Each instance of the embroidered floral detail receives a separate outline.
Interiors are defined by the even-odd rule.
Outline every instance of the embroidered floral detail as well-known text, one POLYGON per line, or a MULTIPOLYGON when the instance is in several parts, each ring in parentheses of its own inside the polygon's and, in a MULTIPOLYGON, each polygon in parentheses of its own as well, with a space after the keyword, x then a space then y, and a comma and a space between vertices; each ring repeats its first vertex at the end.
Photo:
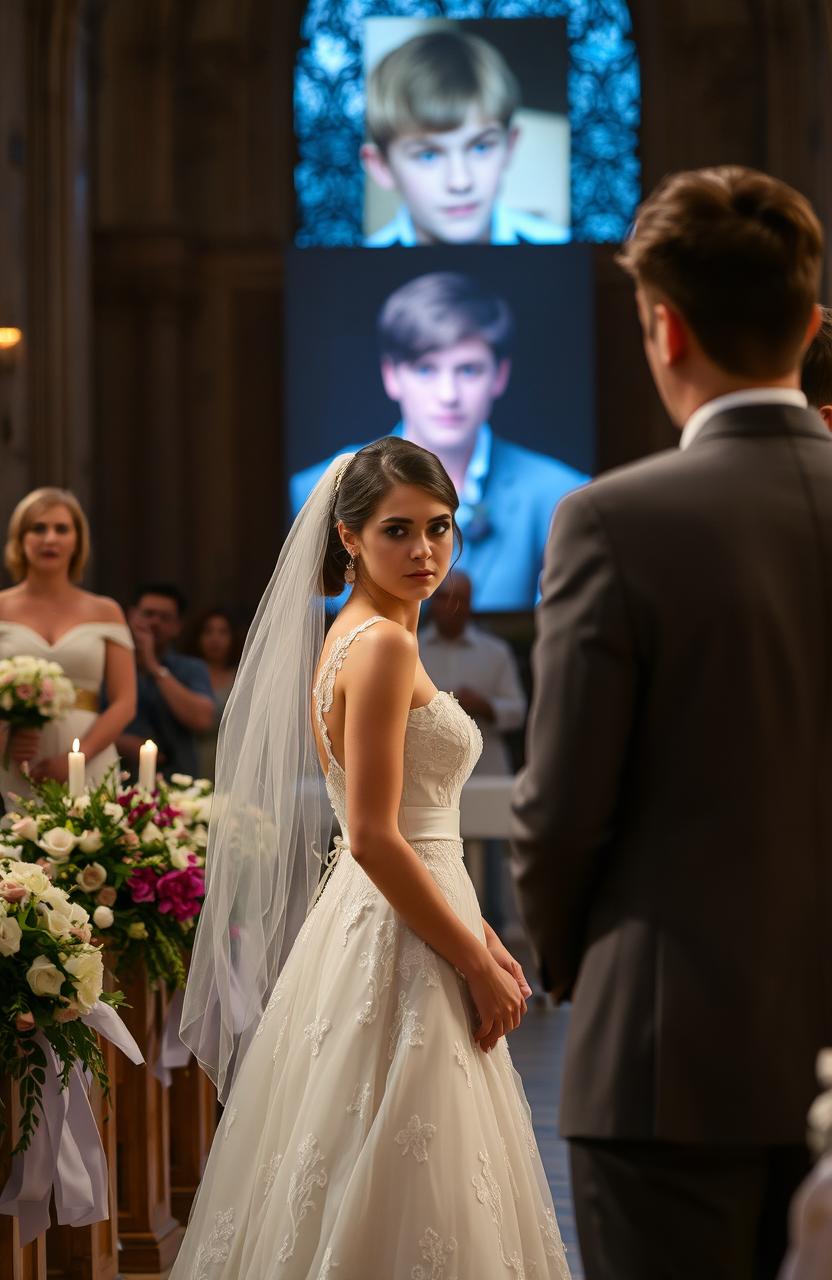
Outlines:
POLYGON ((264 1177, 264 1198, 267 1197, 273 1186, 283 1157, 280 1153, 273 1153, 268 1162, 260 1167, 259 1174, 264 1177))
POLYGON ((258 1038, 263 1032, 271 1014, 282 996, 282 984, 278 982, 272 992, 262 1015, 261 1019, 255 1032, 255 1038, 258 1038))
POLYGON ((227 1261, 230 1250, 230 1242, 234 1234, 233 1207, 225 1211, 220 1211, 215 1215, 213 1227, 205 1243, 200 1246, 194 1259, 191 1280, 207 1280, 210 1265, 227 1261))
POLYGON ((325 1252, 322 1261, 321 1270, 319 1271, 318 1280, 329 1280, 330 1275, 332 1270, 339 1268, 339 1263, 332 1258, 332 1252, 329 1246, 325 1252))
POLYGON ((446 1244, 433 1229, 427 1228, 419 1243, 422 1259, 430 1265, 426 1267, 421 1264, 414 1266, 411 1272, 411 1280, 446 1280, 446 1273, 445 1266, 446 1260, 457 1249, 457 1240, 451 1236, 446 1244))
POLYGON ((434 1136, 436 1132, 436 1126, 429 1123, 422 1123, 418 1115, 413 1115, 405 1128, 396 1135, 395 1142, 402 1147, 402 1156, 412 1153, 418 1163, 422 1163, 428 1161, 428 1143, 434 1136))
POLYGON ((234 1106, 226 1108, 223 1135, 223 1140, 227 1139, 238 1114, 238 1108, 234 1106))
POLYGON ((464 1072, 468 1088, 472 1088, 472 1081, 469 1056, 459 1040, 456 1040, 454 1046, 455 1060, 464 1072))
POLYGON ((562 1242, 554 1212, 547 1207, 544 1211, 544 1221, 539 1225, 543 1237, 544 1249, 548 1257, 554 1258, 561 1256, 565 1250, 562 1242))
POLYGON ((438 987, 440 983, 439 969, 434 959, 432 951, 427 944, 407 928, 404 933, 403 945, 396 966, 397 973, 406 981, 410 981, 414 974, 420 978, 430 987, 438 987))
POLYGON ((371 909, 378 897, 378 892, 372 882, 356 863, 352 863, 353 874, 351 883, 345 894, 341 911, 341 922, 344 932, 343 946, 347 947, 350 932, 360 921, 366 911, 371 909))
POLYGON ((519 1200, 520 1196, 519 1190, 512 1167, 505 1139, 501 1133, 500 1137, 511 1190, 515 1201, 519 1200))
POLYGON ((389 1038, 389 1060, 393 1060, 398 1045, 403 1042, 409 1047, 421 1047, 424 1042, 424 1025, 419 1021, 416 1009, 407 1005, 407 997, 405 992, 400 992, 389 1038))
POLYGON ((298 1146, 298 1166, 291 1176, 288 1190, 287 1203, 292 1228, 285 1238, 278 1255, 278 1261, 285 1262, 293 1255, 301 1222, 309 1210, 315 1208, 312 1196, 315 1187, 323 1188, 326 1184, 328 1176, 323 1166, 323 1158, 316 1137, 310 1133, 298 1146))
POLYGON ((376 1019, 380 1006, 380 994, 392 983, 393 971, 393 963, 397 931, 396 920, 386 919, 377 924, 371 950, 362 952, 359 957, 359 967, 367 969, 369 993, 368 999, 357 1016, 357 1021, 362 1025, 370 1025, 376 1019))
POLYGON ((286 1015, 281 1024, 272 1054, 272 1060, 276 1063, 277 1059, 287 1027, 288 1021, 288 1015, 286 1015))
POLYGON ((363 1120, 366 1107, 370 1098, 371 1091, 369 1081, 362 1086, 357 1084, 355 1088, 352 1100, 346 1109, 348 1113, 358 1114, 359 1118, 363 1120))
POLYGON ((332 1026, 331 1022, 327 1019, 316 1018, 313 1022, 307 1025, 304 1029, 304 1034, 306 1038, 312 1042, 312 1056, 316 1057, 319 1055, 321 1044, 326 1034, 330 1031, 332 1026))
POLYGON ((510 1256, 506 1254, 503 1238, 503 1207, 501 1190, 492 1170, 490 1158, 486 1152, 479 1151, 478 1157, 482 1166, 481 1174, 473 1176, 472 1181, 478 1201, 489 1209, 492 1220, 497 1228, 498 1245, 501 1259, 504 1265, 513 1269, 517 1280, 527 1280, 524 1264, 520 1254, 516 1252, 510 1256))

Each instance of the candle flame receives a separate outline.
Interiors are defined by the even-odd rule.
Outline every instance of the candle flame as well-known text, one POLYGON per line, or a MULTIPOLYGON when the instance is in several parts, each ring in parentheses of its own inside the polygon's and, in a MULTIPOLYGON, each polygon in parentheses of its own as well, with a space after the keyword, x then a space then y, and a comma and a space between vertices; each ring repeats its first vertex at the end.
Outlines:
POLYGON ((80 740, 76 737, 73 741, 72 749, 74 753, 78 753, 80 749, 80 740))
POLYGON ((145 747, 150 747, 155 748, 155 744, 152 740, 148 739, 145 743, 145 747))

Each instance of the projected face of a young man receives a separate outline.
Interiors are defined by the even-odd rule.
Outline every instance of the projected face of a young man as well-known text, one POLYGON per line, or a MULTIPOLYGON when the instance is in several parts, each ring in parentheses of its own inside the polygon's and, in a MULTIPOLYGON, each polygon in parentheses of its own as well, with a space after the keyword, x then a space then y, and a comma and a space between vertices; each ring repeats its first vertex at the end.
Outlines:
POLYGON ((489 419, 494 401, 505 392, 510 374, 510 360, 497 358, 483 338, 473 337, 459 342, 443 350, 432 351, 413 361, 395 363, 388 358, 382 362, 382 376, 386 392, 399 406, 407 438, 436 453, 440 458, 473 449, 479 427, 489 419))
POLYGON ((446 131, 409 134, 393 139, 384 155, 374 147, 365 147, 362 153, 368 172, 383 188, 398 190, 410 214, 418 243, 489 243, 494 204, 516 141, 516 132, 495 121, 484 121, 475 108, 471 108, 465 122, 458 128, 446 131))

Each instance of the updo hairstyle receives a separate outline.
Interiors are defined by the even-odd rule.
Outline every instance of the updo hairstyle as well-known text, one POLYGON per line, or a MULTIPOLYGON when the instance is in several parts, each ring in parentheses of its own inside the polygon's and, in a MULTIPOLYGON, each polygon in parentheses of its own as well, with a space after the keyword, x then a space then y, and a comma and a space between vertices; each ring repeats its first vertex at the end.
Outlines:
MULTIPOLYGON (((336 493, 329 536, 322 569, 322 585, 325 596, 339 596, 346 586, 344 576, 349 560, 349 556, 336 528, 340 521, 352 533, 359 533, 383 499, 396 483, 420 488, 445 506, 454 516, 459 504, 455 488, 443 465, 433 453, 401 437, 387 436, 361 449, 347 465, 336 493)), ((463 548, 461 534, 454 520, 454 537, 458 552, 463 548)))

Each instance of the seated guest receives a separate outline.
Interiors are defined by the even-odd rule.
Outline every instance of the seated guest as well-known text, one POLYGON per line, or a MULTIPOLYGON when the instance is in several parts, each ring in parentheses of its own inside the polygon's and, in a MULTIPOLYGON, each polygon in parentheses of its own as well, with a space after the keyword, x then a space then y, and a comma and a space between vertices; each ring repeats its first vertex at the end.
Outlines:
MULTIPOLYGON (((502 639, 488 634, 471 624, 472 583, 466 574, 455 570, 438 588, 431 599, 430 621, 420 634, 420 656, 426 671, 438 689, 453 693, 463 710, 476 720, 483 737, 483 750, 473 774, 506 777, 513 772, 503 733, 521 728, 524 722, 527 703, 510 646, 502 639)), ((506 907, 513 901, 513 890, 508 873, 504 841, 486 841, 483 915, 498 933, 505 928, 506 907)))
POLYGON ((832 309, 823 306, 821 324, 818 331, 809 347, 802 367, 801 384, 810 406, 816 408, 824 419, 828 428, 832 431, 832 309))
POLYGON ((214 722, 211 729, 197 734, 198 776, 214 780, 218 729, 235 678, 240 651, 234 620, 224 608, 213 608, 205 612, 198 618, 191 631, 191 642, 186 646, 189 653, 204 661, 208 669, 215 705, 214 722))
POLYGON ((210 730, 214 722, 215 706, 209 670, 202 660, 176 652, 173 645, 181 634, 185 601, 177 587, 162 582, 141 585, 127 615, 135 646, 138 675, 138 713, 118 739, 118 748, 127 768, 136 773, 141 743, 152 738, 159 750, 159 769, 167 778, 176 773, 196 775, 198 771, 197 734, 210 730))

